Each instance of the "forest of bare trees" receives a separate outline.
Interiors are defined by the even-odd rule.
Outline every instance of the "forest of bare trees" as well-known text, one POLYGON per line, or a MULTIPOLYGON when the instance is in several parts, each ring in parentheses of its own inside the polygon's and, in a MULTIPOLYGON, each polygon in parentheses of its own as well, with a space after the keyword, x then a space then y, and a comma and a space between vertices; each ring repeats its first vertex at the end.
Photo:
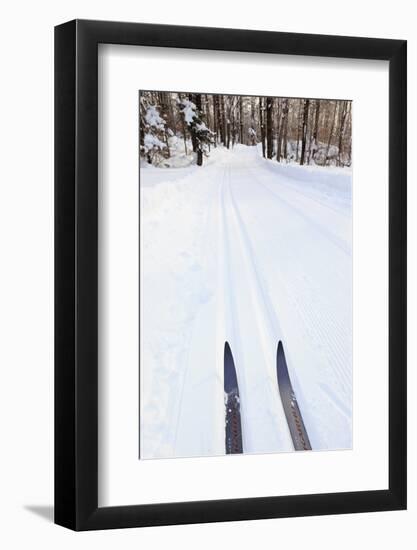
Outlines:
POLYGON ((140 155, 150 164, 161 165, 177 153, 180 147, 184 155, 193 156, 197 165, 201 166, 212 148, 221 146, 229 149, 238 144, 257 146, 264 157, 279 162, 293 162, 302 165, 339 166, 351 166, 352 158, 352 103, 347 100, 309 99, 166 92, 154 91, 141 91, 140 96, 140 155))

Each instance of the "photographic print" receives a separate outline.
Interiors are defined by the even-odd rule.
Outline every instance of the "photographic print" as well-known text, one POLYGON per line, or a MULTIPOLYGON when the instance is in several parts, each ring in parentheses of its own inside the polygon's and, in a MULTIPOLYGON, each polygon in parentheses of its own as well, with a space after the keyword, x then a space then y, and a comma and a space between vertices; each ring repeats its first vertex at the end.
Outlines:
POLYGON ((211 94, 207 93, 139 90, 140 281, 140 318, 139 459, 151 459, 350 449, 352 445, 352 101, 346 100, 211 94))

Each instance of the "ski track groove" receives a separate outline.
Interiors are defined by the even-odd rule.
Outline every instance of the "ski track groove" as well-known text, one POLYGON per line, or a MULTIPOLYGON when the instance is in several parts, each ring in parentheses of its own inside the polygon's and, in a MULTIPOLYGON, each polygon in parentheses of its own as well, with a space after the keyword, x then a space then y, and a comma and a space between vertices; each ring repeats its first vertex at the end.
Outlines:
MULTIPOLYGON (((240 232, 244 239, 248 261, 255 276, 256 284, 252 286, 252 291, 257 288, 261 297, 260 301, 256 295, 253 301, 254 307, 257 307, 259 303, 263 303, 264 312, 258 316, 259 321, 258 326, 263 326, 267 328, 270 336, 270 343, 265 342, 264 346, 266 359, 269 366, 269 370, 273 372, 270 374, 271 386, 267 389, 275 395, 275 393, 272 388, 276 387, 279 402, 284 418, 285 425, 289 433, 289 428, 279 393, 278 382, 276 376, 276 369, 273 368, 276 364, 275 348, 279 340, 285 340, 283 332, 274 307, 269 297, 268 286, 259 271, 254 260, 255 256, 252 245, 233 195, 232 189, 230 189, 231 196, 236 218, 240 229, 240 232), (268 358, 268 348, 272 353, 272 357, 268 358)), ((303 405, 306 401, 300 385, 298 381, 297 373, 291 367, 291 361, 289 361, 289 355, 287 349, 287 360, 289 363, 290 376, 300 409, 302 414, 303 405)), ((289 434, 291 445, 293 445, 291 437, 289 434)), ((260 331, 263 336, 265 331, 260 331)))
POLYGON ((225 203, 225 187, 230 176, 229 169, 229 165, 225 165, 223 175, 219 183, 220 206, 221 218, 221 228, 220 245, 226 253, 224 253, 220 256, 223 260, 223 274, 221 284, 223 298, 222 303, 225 304, 225 295, 227 294, 228 308, 223 308, 224 326, 223 332, 218 343, 218 347, 221 352, 222 366, 224 361, 223 352, 225 340, 229 341, 234 358, 240 398, 240 406, 242 430, 243 453, 249 444, 249 440, 250 430, 245 409, 242 405, 245 392, 241 392, 243 388, 246 388, 246 384, 244 372, 238 367, 240 354, 236 352, 241 349, 241 337, 238 328, 238 318, 236 302, 233 289, 230 263, 232 258, 229 231, 225 203))
MULTIPOLYGON (((297 299, 286 298, 292 303, 292 307, 298 311, 298 315, 303 319, 306 327, 310 327, 314 326, 314 329, 322 343, 324 347, 332 348, 334 361, 331 366, 325 365, 326 372, 333 377, 337 373, 341 379, 339 383, 344 392, 346 387, 350 387, 351 383, 350 379, 343 366, 346 355, 343 344, 345 336, 342 334, 345 332, 338 321, 330 313, 326 316, 317 317, 313 304, 307 300, 304 301, 297 299), (329 339, 329 329, 330 324, 339 329, 334 331, 333 337, 329 339)), ((281 277, 280 281, 288 296, 296 296, 300 289, 295 285, 287 282, 281 277)))
MULTIPOLYGON (((284 428, 280 427, 286 433, 283 437, 292 442, 282 403, 278 393, 278 389, 274 364, 274 352, 281 333, 280 325, 275 312, 268 295, 265 291, 265 286, 256 265, 253 260, 253 250, 240 217, 233 194, 230 174, 226 185, 229 198, 230 210, 235 223, 235 233, 236 239, 240 247, 240 253, 243 263, 246 267, 246 275, 249 279, 248 289, 251 294, 251 298, 252 308, 257 319, 258 335, 265 362, 268 367, 268 377, 270 382, 267 386, 270 397, 270 401, 267 413, 271 420, 276 422, 276 418, 271 407, 274 401, 279 403, 280 411, 285 421, 284 428)), ((230 165, 229 174, 231 173, 232 168, 230 165)), ((242 408, 244 408, 243 399, 242 401, 242 408)), ((279 425, 275 427, 279 430, 279 425)))
MULTIPOLYGON (((335 317, 333 314, 329 319, 332 325, 338 328, 337 332, 336 330, 336 334, 338 337, 336 341, 335 339, 335 344, 337 341, 337 347, 339 347, 341 354, 344 355, 345 353, 339 346, 344 339, 345 339, 345 334, 342 338, 341 332, 345 332, 344 327, 341 323, 339 317, 335 317)), ((323 329, 322 322, 325 319, 321 316, 317 318, 317 325, 325 331, 324 327, 323 329)), ((305 303, 309 304, 309 301, 302 301, 303 306, 300 310, 307 310, 304 306, 305 303)), ((311 315, 312 313, 311 305, 309 305, 309 310, 308 310, 310 314, 311 315)), ((258 178, 254 178, 260 183, 263 187, 263 185, 262 181, 261 183, 258 178)), ((334 276, 338 275, 338 271, 334 271, 334 276)), ((297 256, 296 259, 297 265, 301 265, 299 261, 297 261, 297 256)), ((292 281, 292 279, 291 278, 287 278, 286 277, 287 281, 292 281)), ((299 292, 295 293, 290 295, 299 295, 299 292)), ((314 293, 316 293, 318 289, 314 288, 314 293)), ((288 288, 291 284, 286 283, 286 285, 288 288)), ((287 201, 281 201, 286 205, 287 201)), ((292 287, 295 291, 295 287, 293 284, 292 287)), ((313 319, 310 317, 310 321, 313 319)), ((276 195, 275 192, 274 195, 276 195)), ((279 198, 278 195, 277 198, 279 198)), ((327 302, 326 305, 328 305, 327 302)))

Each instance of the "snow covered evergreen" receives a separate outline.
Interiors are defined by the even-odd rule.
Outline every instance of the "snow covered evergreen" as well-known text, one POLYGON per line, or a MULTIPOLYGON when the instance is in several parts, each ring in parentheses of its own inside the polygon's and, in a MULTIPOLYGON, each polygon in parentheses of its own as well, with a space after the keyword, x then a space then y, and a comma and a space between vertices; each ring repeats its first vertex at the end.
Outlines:
POLYGON ((169 155, 168 140, 168 136, 173 132, 166 126, 166 122, 161 116, 156 106, 147 102, 145 97, 140 105, 143 110, 141 118, 141 152, 146 158, 148 163, 158 165, 162 159, 169 155))
POLYGON ((214 134, 206 125, 201 107, 201 94, 194 94, 197 96, 197 100, 200 104, 199 109, 195 103, 188 99, 180 99, 178 102, 179 108, 184 118, 185 123, 191 135, 193 150, 197 155, 197 159, 196 164, 200 167, 203 163, 203 156, 208 154, 210 145, 214 143, 214 134))

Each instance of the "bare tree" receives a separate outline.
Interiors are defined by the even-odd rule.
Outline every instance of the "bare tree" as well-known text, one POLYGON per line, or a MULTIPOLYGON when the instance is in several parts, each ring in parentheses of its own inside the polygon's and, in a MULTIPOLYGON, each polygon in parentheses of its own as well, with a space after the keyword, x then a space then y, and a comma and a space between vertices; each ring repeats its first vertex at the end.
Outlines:
POLYGON ((243 109, 243 95, 239 100, 239 139, 241 144, 243 144, 244 143, 243 138, 244 133, 243 132, 244 128, 243 109))
POLYGON ((313 160, 314 160, 316 153, 318 149, 318 135, 319 129, 320 107, 320 100, 316 100, 315 120, 313 134, 312 136, 313 140, 313 160))
POLYGON ((299 154, 299 144, 301 132, 301 125, 300 127, 301 116, 302 112, 303 100, 300 99, 299 102, 298 112, 297 121, 297 136, 296 155, 296 162, 298 162, 299 154))
POLYGON ((225 100, 225 96, 221 94, 221 117, 222 123, 221 121, 222 133, 222 141, 223 145, 227 146, 227 142, 226 123, 226 115, 225 100))
POLYGON ((340 120, 339 128, 338 151, 337 161, 337 165, 340 166, 342 163, 342 154, 343 140, 345 129, 346 119, 348 111, 347 110, 347 101, 342 101, 340 120))
POLYGON ((262 153, 264 158, 266 157, 265 136, 266 135, 265 128, 265 119, 264 121, 265 115, 264 111, 263 98, 259 96, 259 120, 261 137, 262 149, 262 153))
POLYGON ((283 156, 286 161, 287 159, 287 146, 288 124, 288 118, 289 106, 288 99, 284 99, 283 101, 282 116, 282 121, 281 125, 282 129, 281 128, 280 134, 282 141, 283 156))
POLYGON ((309 99, 305 99, 304 102, 303 116, 302 131, 302 148, 301 152, 300 165, 303 165, 305 161, 305 157, 306 145, 308 125, 309 107, 310 102, 309 99))
POLYGON ((276 159, 279 163, 281 159, 281 148, 282 136, 281 132, 282 124, 281 125, 282 110, 281 99, 277 98, 276 121, 276 159))
POLYGON ((347 165, 350 166, 352 161, 352 104, 350 101, 348 104, 347 129, 347 138, 348 146, 347 161, 347 165))
POLYGON ((335 125, 338 103, 336 100, 335 102, 333 114, 331 128, 329 133, 327 146, 326 151, 325 160, 325 164, 327 164, 329 160, 329 153, 333 134, 335 125))
POLYGON ((273 101, 273 97, 266 97, 266 131, 267 153, 267 158, 272 160, 273 152, 273 125, 272 121, 273 101))
POLYGON ((219 140, 219 116, 218 109, 219 111, 218 102, 218 95, 213 95, 213 128, 215 135, 215 141, 216 147, 219 140))

